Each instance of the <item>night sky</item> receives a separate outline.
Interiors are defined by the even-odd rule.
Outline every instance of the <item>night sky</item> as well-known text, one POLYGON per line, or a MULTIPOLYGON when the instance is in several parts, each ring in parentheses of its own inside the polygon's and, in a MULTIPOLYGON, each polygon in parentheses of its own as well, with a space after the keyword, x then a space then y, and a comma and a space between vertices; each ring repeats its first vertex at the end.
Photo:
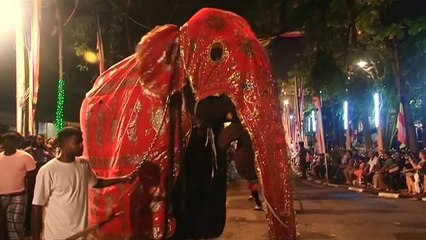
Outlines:
MULTIPOLYGON (((36 116, 36 121, 41 122, 53 122, 55 118, 56 99, 58 75, 58 36, 51 33, 55 20, 51 10, 47 9, 43 9, 42 15, 41 44, 40 82, 39 95, 36 116)), ((85 94, 92 87, 97 66, 91 66, 91 72, 81 72, 77 70, 77 64, 82 61, 75 56, 72 39, 65 36, 63 50, 66 87, 66 93, 64 121, 79 122, 79 108, 85 94)), ((15 114, 15 63, 14 32, 10 31, 2 34, 0 41, 0 113, 5 112, 11 115, 15 114)), ((288 39, 278 38, 269 45, 268 49, 275 78, 286 79, 287 72, 292 66, 296 52, 301 49, 300 41, 295 39, 288 39)), ((6 119, 0 119, 0 124, 6 124, 6 119)), ((188 12, 192 11, 196 11, 196 9, 189 9, 188 12)), ((180 19, 178 21, 184 21, 180 19)))

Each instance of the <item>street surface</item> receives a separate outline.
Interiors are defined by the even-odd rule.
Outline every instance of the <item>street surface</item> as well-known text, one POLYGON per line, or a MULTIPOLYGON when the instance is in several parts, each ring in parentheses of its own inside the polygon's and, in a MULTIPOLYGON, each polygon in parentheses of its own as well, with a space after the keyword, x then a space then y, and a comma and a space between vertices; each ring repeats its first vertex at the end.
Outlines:
POLYGON ((255 205, 254 201, 249 201, 250 191, 247 189, 245 180, 238 180, 238 181, 229 183, 227 193, 227 219, 224 232, 219 239, 251 240, 249 239, 258 240, 265 240, 269 239, 268 234, 268 227, 266 223, 265 212, 261 211, 252 211, 255 205))
MULTIPOLYGON (((296 179, 295 200, 294 204, 297 214, 298 229, 302 239, 337 239, 341 240, 360 239, 388 240, 393 239, 399 240, 426 239, 426 202, 403 199, 392 199, 382 198, 364 193, 351 192, 346 189, 330 187, 318 184, 305 180, 296 179)), ((228 184, 228 204, 227 221, 224 233, 219 239, 254 240, 268 239, 264 212, 252 211, 254 203, 248 200, 249 192, 246 188, 243 180, 228 184)))
POLYGON ((303 239, 378 239, 426 239, 426 203, 424 202, 405 199, 392 199, 382 198, 364 193, 351 192, 346 189, 342 189, 319 185, 306 181, 296 180, 296 187, 295 196, 302 200, 303 210, 301 210, 299 202, 295 200, 295 207, 298 213, 297 218, 299 230, 303 239))

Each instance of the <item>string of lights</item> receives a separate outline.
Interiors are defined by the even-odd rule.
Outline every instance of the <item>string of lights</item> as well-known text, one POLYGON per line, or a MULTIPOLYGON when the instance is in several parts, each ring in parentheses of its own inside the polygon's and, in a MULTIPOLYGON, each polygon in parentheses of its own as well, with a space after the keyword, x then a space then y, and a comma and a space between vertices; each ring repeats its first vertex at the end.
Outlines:
POLYGON ((62 79, 61 78, 58 82, 58 91, 56 108, 55 123, 55 127, 57 132, 61 130, 63 127, 64 108, 65 96, 65 81, 62 79))

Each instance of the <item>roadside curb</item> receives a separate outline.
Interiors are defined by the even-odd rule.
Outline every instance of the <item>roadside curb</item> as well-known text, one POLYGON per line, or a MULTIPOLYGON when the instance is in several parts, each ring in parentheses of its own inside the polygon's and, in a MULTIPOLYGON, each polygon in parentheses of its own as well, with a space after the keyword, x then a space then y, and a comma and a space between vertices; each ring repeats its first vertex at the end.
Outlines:
POLYGON ((418 200, 426 202, 426 197, 420 198, 422 197, 414 198, 403 194, 397 193, 385 192, 370 188, 366 188, 358 186, 350 186, 338 184, 328 183, 328 182, 313 178, 307 178, 308 181, 312 182, 326 186, 338 188, 346 189, 350 191, 361 193, 367 193, 365 194, 375 195, 382 198, 399 199, 403 199, 418 200))
POLYGON ((392 198, 396 199, 399 198, 399 194, 395 193, 381 192, 379 192, 378 196, 381 197, 388 198, 392 198))
POLYGON ((365 190, 362 188, 352 187, 348 187, 348 190, 358 192, 362 192, 365 190))
POLYGON ((324 184, 331 187, 338 187, 340 186, 336 184, 326 183, 324 184))

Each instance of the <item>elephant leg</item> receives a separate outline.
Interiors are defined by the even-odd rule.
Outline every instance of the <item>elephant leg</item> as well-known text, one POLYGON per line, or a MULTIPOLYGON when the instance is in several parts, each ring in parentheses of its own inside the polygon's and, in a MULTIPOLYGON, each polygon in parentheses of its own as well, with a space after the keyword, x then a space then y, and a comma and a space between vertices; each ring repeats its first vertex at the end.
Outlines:
POLYGON ((164 184, 164 176, 161 175, 161 171, 158 165, 146 161, 141 167, 139 175, 139 183, 134 183, 137 185, 130 195, 130 222, 133 233, 130 239, 159 239, 159 234, 162 234, 162 230, 156 233, 154 230, 160 227, 164 222, 164 199, 154 193, 159 190, 160 186, 164 184))
POLYGON ((212 177, 212 149, 209 145, 205 146, 206 138, 205 129, 201 131, 194 129, 191 135, 184 158, 183 168, 177 179, 174 190, 173 199, 174 210, 177 224, 176 233, 173 239, 180 239, 217 238, 222 234, 226 220, 226 156, 225 151, 217 148, 217 163, 218 167, 212 177))

